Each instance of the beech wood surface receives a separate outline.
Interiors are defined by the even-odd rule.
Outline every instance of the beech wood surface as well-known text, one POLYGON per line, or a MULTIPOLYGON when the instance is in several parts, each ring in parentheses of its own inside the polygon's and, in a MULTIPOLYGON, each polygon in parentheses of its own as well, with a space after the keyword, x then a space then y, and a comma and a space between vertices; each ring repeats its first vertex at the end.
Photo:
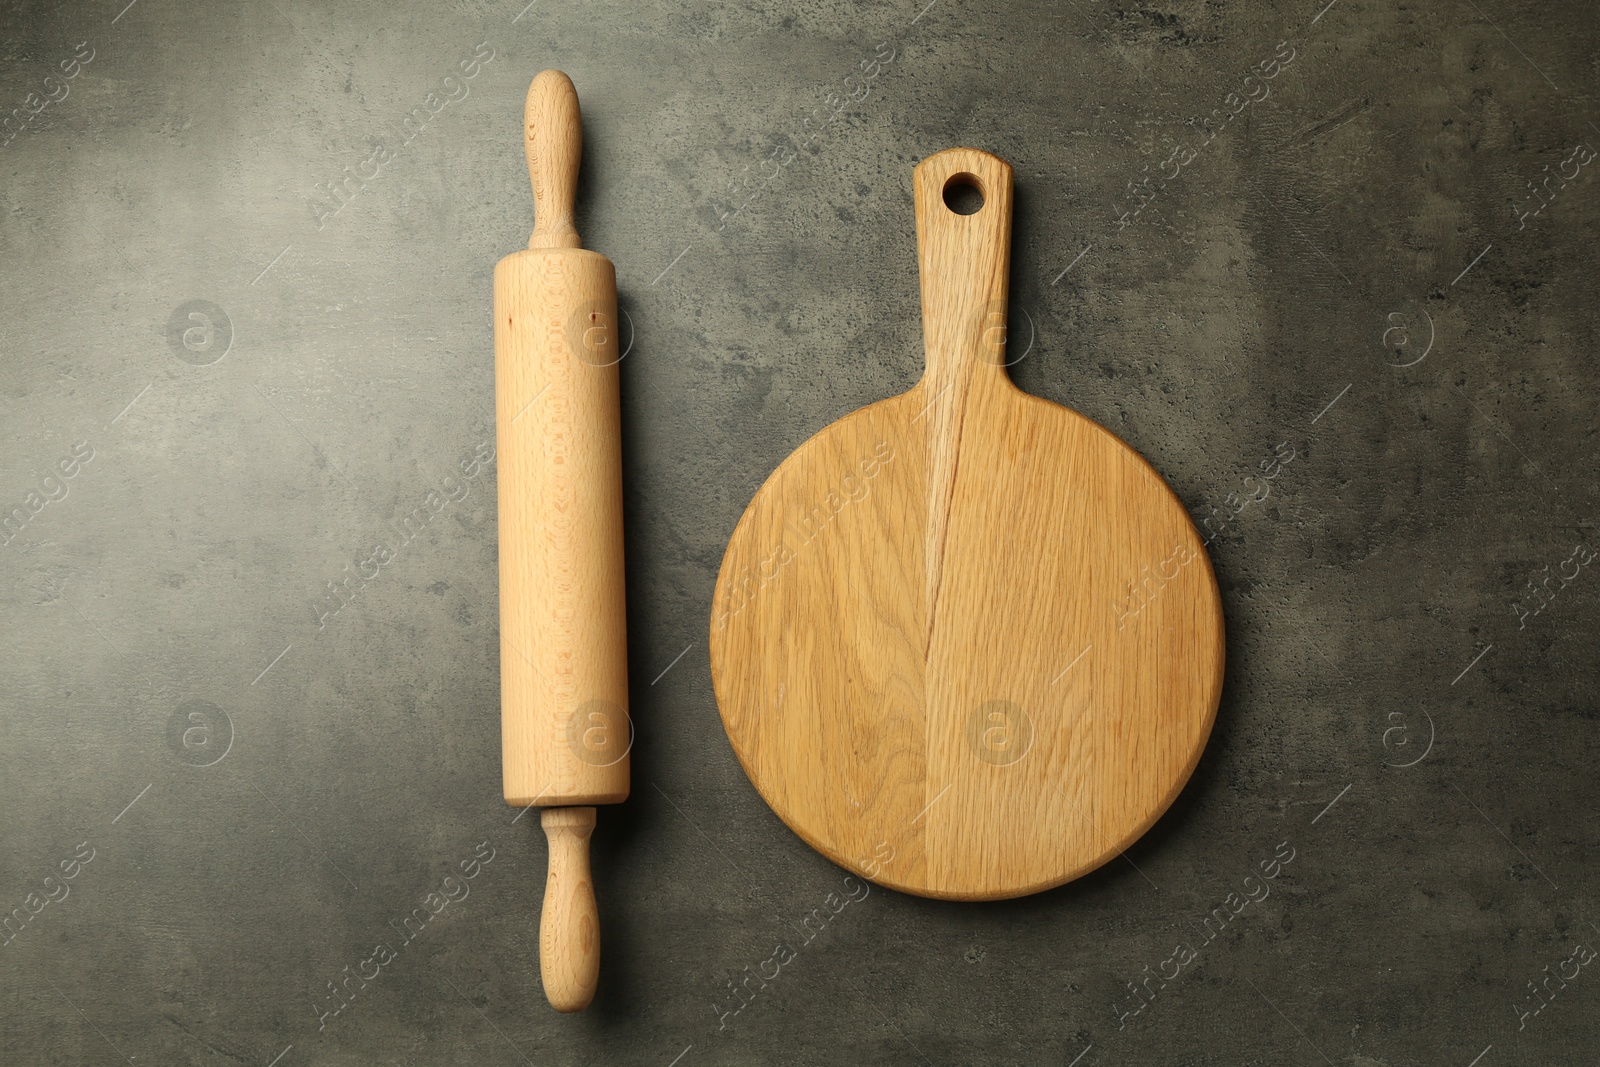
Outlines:
POLYGON ((592 1000, 598 984, 600 945, 599 921, 589 864, 589 839, 595 825, 596 812, 594 807, 546 808, 541 814, 541 821, 548 843, 550 858, 541 919, 540 960, 542 982, 550 1004, 562 1013, 584 1010, 592 1000))
POLYGON ((581 1010, 593 995, 598 971, 598 922, 588 864, 588 841, 596 804, 620 803, 629 793, 631 730, 628 708, 615 271, 606 257, 580 248, 572 214, 582 142, 577 97, 570 80, 556 70, 537 75, 526 98, 525 143, 537 214, 529 248, 500 260, 493 276, 498 484, 503 786, 509 805, 546 807, 542 822, 550 841, 550 875, 541 929, 541 966, 550 1003, 561 1011, 581 1010))

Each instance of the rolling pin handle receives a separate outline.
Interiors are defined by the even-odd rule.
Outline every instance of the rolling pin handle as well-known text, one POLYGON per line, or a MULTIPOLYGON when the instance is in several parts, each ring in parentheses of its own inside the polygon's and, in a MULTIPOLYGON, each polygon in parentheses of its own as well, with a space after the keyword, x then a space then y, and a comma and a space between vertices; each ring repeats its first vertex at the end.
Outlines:
POLYGON ((591 1003, 598 984, 599 962, 599 922, 589 862, 589 840, 596 821, 595 807, 544 808, 540 819, 549 844, 549 866, 541 919, 540 960, 543 983, 548 1001, 556 1010, 566 1013, 581 1011, 591 1003))
POLYGON ((559 70, 546 70, 537 75, 530 86, 525 105, 525 148, 535 204, 535 226, 528 244, 529 249, 581 248, 581 241, 574 222, 576 188, 582 149, 581 119, 577 95, 571 80, 559 70))

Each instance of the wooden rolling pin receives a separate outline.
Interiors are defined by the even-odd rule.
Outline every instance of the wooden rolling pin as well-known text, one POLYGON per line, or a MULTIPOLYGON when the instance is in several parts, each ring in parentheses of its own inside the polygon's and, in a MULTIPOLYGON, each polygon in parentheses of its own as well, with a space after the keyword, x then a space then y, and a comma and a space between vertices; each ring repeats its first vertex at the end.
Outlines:
POLYGON ((628 713, 615 270, 608 258, 582 248, 572 217, 581 150, 580 112, 574 86, 564 73, 548 69, 534 78, 525 103, 525 142, 537 219, 527 250, 513 253, 496 264, 494 287, 504 797, 514 807, 540 806, 550 855, 540 934, 541 973, 548 1000, 560 1012, 580 1011, 591 1002, 598 980, 600 931, 587 851, 597 805, 622 802, 629 794, 631 727, 628 713))

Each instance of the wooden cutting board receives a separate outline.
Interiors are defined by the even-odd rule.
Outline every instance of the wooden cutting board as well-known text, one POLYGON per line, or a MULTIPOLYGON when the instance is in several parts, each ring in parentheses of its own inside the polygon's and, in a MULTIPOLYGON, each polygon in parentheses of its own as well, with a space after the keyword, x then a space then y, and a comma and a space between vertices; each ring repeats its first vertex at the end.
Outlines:
POLYGON ((1073 411, 1018 391, 1004 370, 1013 173, 1005 161, 975 149, 950 149, 924 160, 913 173, 927 371, 914 389, 846 416, 817 433, 779 466, 756 495, 731 537, 715 590, 710 644, 715 692, 732 747, 761 796, 798 835, 832 860, 885 886, 929 897, 975 901, 1015 897, 1058 885, 1098 867, 1137 839, 1172 803, 1198 761, 1216 714, 1224 663, 1223 619, 1216 582, 1200 537, 1179 500, 1145 459, 1107 430, 1073 411), (983 198, 975 214, 957 213, 961 193, 983 198))

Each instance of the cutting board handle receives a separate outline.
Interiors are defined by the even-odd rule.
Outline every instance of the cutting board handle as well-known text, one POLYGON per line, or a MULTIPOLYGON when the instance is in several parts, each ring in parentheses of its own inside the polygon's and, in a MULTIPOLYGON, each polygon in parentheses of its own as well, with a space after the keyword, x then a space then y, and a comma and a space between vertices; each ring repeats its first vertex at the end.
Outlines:
POLYGON ((926 356, 925 395, 944 406, 963 397, 971 374, 984 365, 1003 375, 1012 213, 1013 171, 1007 162, 989 153, 969 148, 952 148, 926 158, 914 170, 914 192, 926 356), (982 197, 982 206, 971 214, 959 214, 948 201, 961 205, 964 192, 970 208, 973 189, 982 197))
POLYGON ((527 246, 531 249, 582 247, 574 221, 576 189, 582 150, 581 118, 577 95, 571 80, 560 70, 546 70, 534 77, 525 102, 525 148, 536 211, 535 226, 527 246))

